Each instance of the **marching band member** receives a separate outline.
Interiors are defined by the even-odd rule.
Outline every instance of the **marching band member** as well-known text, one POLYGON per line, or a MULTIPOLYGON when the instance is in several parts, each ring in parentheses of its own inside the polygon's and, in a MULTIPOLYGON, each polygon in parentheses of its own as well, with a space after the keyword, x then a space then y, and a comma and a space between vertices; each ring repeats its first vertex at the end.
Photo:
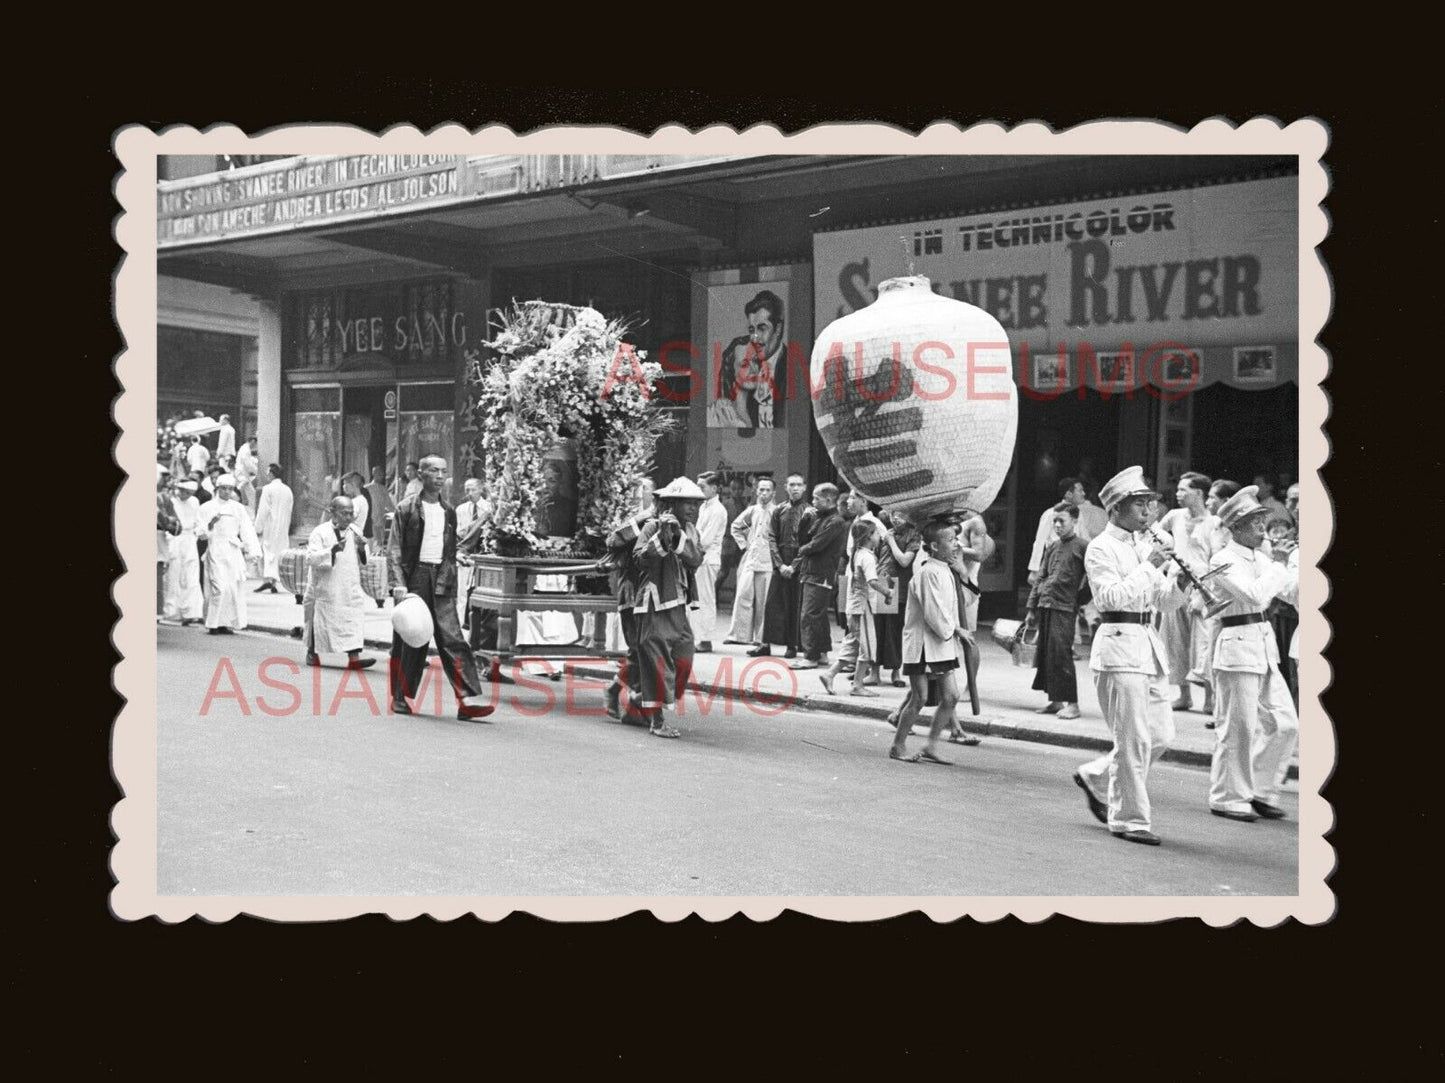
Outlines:
POLYGON ((1175 736, 1166 682, 1166 662, 1162 640, 1153 626, 1154 611, 1169 611, 1183 604, 1184 597, 1173 576, 1162 571, 1173 552, 1169 538, 1141 542, 1134 536, 1148 525, 1151 502, 1159 497, 1145 482, 1141 466, 1131 466, 1113 477, 1099 492, 1109 516, 1110 526, 1087 546, 1085 568, 1102 623, 1092 645, 1091 664, 1100 705, 1115 740, 1109 753, 1080 767, 1072 778, 1084 790, 1090 811, 1118 838, 1147 845, 1160 845, 1160 838, 1152 832, 1150 804, 1146 786, 1149 766, 1163 754, 1175 736))
POLYGON ((1273 599, 1298 588, 1298 565, 1291 568, 1261 552, 1270 508, 1260 503, 1255 485, 1243 488, 1219 509, 1220 520, 1231 535, 1231 542, 1210 560, 1211 569, 1226 569, 1214 581, 1234 603, 1219 615, 1221 628, 1214 646, 1213 665, 1220 711, 1216 746, 1211 764, 1210 807, 1215 815, 1242 821, 1284 818, 1278 797, 1298 735, 1298 719, 1289 690, 1279 667, 1279 650, 1264 611, 1273 599))

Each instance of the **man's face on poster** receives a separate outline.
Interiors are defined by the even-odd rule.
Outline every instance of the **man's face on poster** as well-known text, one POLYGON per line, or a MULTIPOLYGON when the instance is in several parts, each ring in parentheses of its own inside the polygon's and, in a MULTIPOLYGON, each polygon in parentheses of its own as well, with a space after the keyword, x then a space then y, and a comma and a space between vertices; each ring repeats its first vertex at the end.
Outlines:
POLYGON ((763 357, 771 357, 776 351, 781 343, 783 332, 783 326, 765 306, 747 315, 750 343, 756 349, 761 349, 763 357))

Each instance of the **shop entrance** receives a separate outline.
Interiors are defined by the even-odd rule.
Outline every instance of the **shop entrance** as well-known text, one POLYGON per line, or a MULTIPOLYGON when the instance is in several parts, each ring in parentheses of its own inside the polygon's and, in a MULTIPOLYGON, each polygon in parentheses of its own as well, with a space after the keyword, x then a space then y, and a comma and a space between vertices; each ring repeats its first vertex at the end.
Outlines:
POLYGON ((343 389, 343 417, 342 474, 357 471, 369 483, 373 467, 387 467, 395 459, 395 384, 348 387, 343 389), (386 418, 388 392, 393 405, 391 410, 393 421, 386 418), (393 452, 388 457, 389 444, 393 452))

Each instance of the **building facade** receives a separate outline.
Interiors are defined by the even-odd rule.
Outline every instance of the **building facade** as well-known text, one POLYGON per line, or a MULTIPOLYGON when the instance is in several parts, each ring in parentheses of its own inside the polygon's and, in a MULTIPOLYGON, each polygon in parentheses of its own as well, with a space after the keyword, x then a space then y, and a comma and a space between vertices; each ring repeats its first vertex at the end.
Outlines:
POLYGON ((1064 476, 1081 475, 1096 486, 1123 465, 1140 462, 1164 488, 1190 467, 1247 482, 1255 473, 1297 470, 1297 163, 1287 158, 763 157, 361 155, 291 158, 165 180, 158 185, 159 271, 166 278, 256 301, 255 363, 242 361, 242 414, 250 363, 261 452, 290 470, 301 523, 319 519, 331 479, 349 469, 395 471, 428 452, 446 455, 458 479, 474 472, 467 375, 485 356, 489 310, 532 297, 590 306, 633 322, 632 342, 665 366, 664 404, 680 424, 657 455, 658 480, 711 468, 741 474, 801 472, 812 481, 837 479, 814 426, 807 363, 815 335, 832 320, 871 302, 882 279, 908 273, 929 275, 936 290, 988 309, 1009 332, 1021 392, 1019 438, 1009 479, 987 517, 1000 548, 983 572, 987 610, 1011 611, 1024 578, 1034 526, 1064 476), (773 379, 744 393, 735 375, 751 341, 767 355, 773 379))

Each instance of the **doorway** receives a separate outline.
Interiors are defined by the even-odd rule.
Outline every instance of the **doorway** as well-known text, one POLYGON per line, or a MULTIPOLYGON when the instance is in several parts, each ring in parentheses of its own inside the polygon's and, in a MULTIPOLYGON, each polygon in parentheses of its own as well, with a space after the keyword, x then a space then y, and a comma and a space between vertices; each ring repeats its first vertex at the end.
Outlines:
POLYGON ((391 391, 394 402, 395 384, 373 386, 345 387, 343 397, 342 474, 358 471, 366 482, 370 481, 373 466, 388 466, 388 448, 387 393, 391 391))

